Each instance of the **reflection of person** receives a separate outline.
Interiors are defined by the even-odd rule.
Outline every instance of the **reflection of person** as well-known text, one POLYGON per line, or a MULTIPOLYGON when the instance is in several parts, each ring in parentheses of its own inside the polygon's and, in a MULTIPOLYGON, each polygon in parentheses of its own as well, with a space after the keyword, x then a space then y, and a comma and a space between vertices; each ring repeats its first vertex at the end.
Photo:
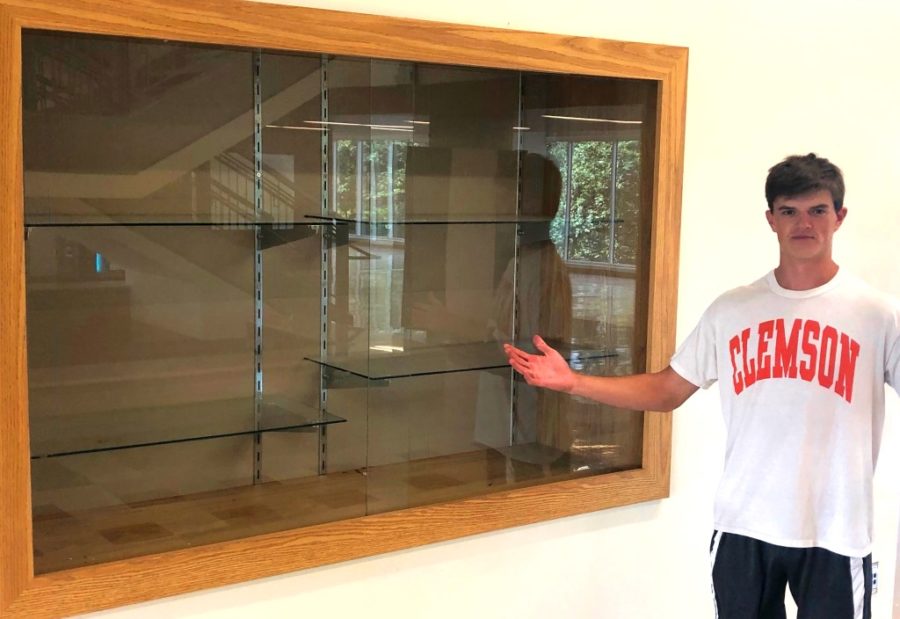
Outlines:
POLYGON ((559 208, 562 191, 562 179, 559 169, 552 160, 535 153, 526 153, 523 159, 521 215, 539 220, 536 224, 523 224, 543 227, 533 240, 521 244, 518 255, 518 270, 520 274, 517 283, 515 276, 516 265, 512 262, 507 265, 496 294, 492 335, 499 341, 508 340, 511 335, 508 331, 513 313, 513 304, 517 298, 520 308, 518 316, 519 332, 539 332, 550 338, 568 341, 571 329, 571 288, 568 270, 549 234, 549 226, 559 208), (518 294, 513 294, 517 284, 518 294))
MULTIPOLYGON (((535 239, 520 245, 517 266, 513 261, 508 265, 500 281, 495 298, 494 320, 491 325, 492 339, 504 341, 511 339, 510 329, 514 303, 518 303, 518 333, 542 333, 547 339, 569 343, 572 319, 572 296, 569 272, 549 234, 549 224, 558 211, 563 190, 561 173, 553 161, 537 153, 526 153, 523 159, 521 215, 541 220, 542 231, 535 235, 535 239)), ((567 398, 561 394, 544 391, 532 394, 520 389, 517 408, 519 412, 514 443, 536 443, 553 448, 549 454, 567 451, 572 441, 566 410, 567 398), (534 417, 527 416, 529 410, 534 411, 534 417)))
MULTIPOLYGON (((439 298, 445 295, 440 281, 425 284, 439 289, 426 292, 419 289, 408 310, 409 323, 428 333, 428 341, 455 344, 502 342, 512 338, 514 313, 519 332, 544 334, 548 339, 568 342, 571 335, 571 289, 568 270, 549 234, 550 224, 560 205, 562 177, 556 165, 546 156, 526 152, 520 159, 518 186, 520 225, 514 226, 504 223, 482 227, 479 238, 496 241, 492 256, 512 251, 514 235, 519 233, 517 253, 509 259, 483 264, 491 272, 470 275, 482 286, 487 279, 494 290, 492 302, 482 306, 473 304, 472 311, 464 312, 439 298), (497 239, 488 239, 489 234, 497 234, 497 239)), ((566 412, 567 397, 558 393, 520 388, 516 394, 515 419, 511 418, 509 372, 496 371, 478 371, 474 426, 474 440, 478 445, 495 449, 514 461, 543 466, 559 460, 573 443, 566 412)), ((431 250, 436 251, 442 230, 434 229, 431 250)), ((514 180, 504 177, 501 183, 514 180)), ((499 353, 499 344, 492 352, 499 353)))
POLYGON ((872 477, 880 444, 884 410, 884 382, 900 388, 900 306, 842 270, 832 259, 832 238, 846 217, 843 179, 837 166, 811 154, 787 158, 770 169, 766 184, 767 218, 780 246, 780 265, 753 284, 726 292, 710 306, 671 360, 671 365, 660 372, 622 377, 598 377, 575 374, 557 353, 536 336, 535 341, 542 354, 531 355, 507 344, 509 360, 530 384, 579 395, 624 408, 662 411, 676 408, 698 389, 721 379, 720 394, 728 434, 724 471, 715 501, 712 578, 718 618, 785 618, 785 588, 788 583, 801 617, 820 619, 870 617, 872 517, 872 477))
MULTIPOLYGON (((558 211, 562 189, 562 178, 558 168, 550 159, 535 153, 525 153, 522 163, 521 186, 522 205, 519 213, 525 217, 523 237, 516 257, 507 263, 497 285, 489 320, 485 322, 484 315, 465 315, 449 310, 432 290, 424 299, 412 304, 410 311, 411 320, 416 326, 453 341, 484 340, 504 341, 511 338, 514 303, 518 300, 518 314, 519 332, 540 332, 548 339, 568 340, 571 329, 571 288, 567 268, 549 234, 549 224, 558 211)), ((503 234, 509 229, 504 227, 503 234)))

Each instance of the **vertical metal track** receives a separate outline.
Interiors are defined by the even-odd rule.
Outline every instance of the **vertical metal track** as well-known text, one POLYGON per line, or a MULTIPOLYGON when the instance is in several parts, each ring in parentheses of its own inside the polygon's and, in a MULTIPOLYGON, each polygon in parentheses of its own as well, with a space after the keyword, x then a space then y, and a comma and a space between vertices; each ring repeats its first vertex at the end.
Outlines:
MULTIPOLYGON (((513 267, 513 285, 512 289, 513 301, 512 305, 513 309, 511 338, 514 343, 519 338, 519 309, 520 241, 522 229, 519 224, 515 224, 515 237, 513 267)), ((516 148, 518 155, 516 201, 516 216, 521 214, 523 195, 524 135, 524 131, 518 130, 516 134, 516 148)), ((518 421, 517 417, 518 383, 515 379, 515 372, 511 371, 512 380, 510 382, 510 404, 509 445, 514 445, 516 438, 518 421)), ((519 72, 518 79, 518 106, 516 127, 524 127, 524 82, 522 72, 519 72)))
POLYGON ((564 235, 563 240, 564 244, 563 259, 568 260, 570 256, 569 252, 570 238, 570 230, 572 203, 571 199, 573 192, 572 184, 573 180, 574 142, 568 141, 566 151, 566 167, 565 200, 564 235))
MULTIPOLYGON (((321 238, 321 269, 320 284, 321 288, 320 311, 320 353, 322 360, 328 356, 328 312, 329 264, 328 257, 332 244, 333 234, 326 223, 321 238)), ((328 125, 322 125, 326 128, 321 134, 321 176, 322 180, 321 195, 321 207, 323 216, 328 213, 329 195, 329 134, 328 125)), ((317 429, 318 445, 317 449, 318 457, 317 466, 319 475, 327 473, 327 425, 321 423, 317 429)), ((323 55, 321 63, 321 121, 328 122, 327 57, 323 55)), ((324 366, 320 366, 320 416, 323 420, 327 409, 328 386, 327 381, 327 373, 324 366)))
MULTIPOLYGON (((255 390, 254 405, 254 429, 260 430, 263 401, 263 372, 262 367, 263 311, 262 291, 263 283, 262 254, 262 230, 258 223, 255 225, 254 246, 254 310, 255 317, 254 340, 255 390)), ((262 52, 258 50, 253 53, 254 129, 254 183, 253 187, 255 220, 259 222, 263 213, 262 157, 262 103, 260 69, 262 52)), ((254 436, 254 462, 253 483, 258 483, 261 477, 262 461, 262 434, 257 431, 254 436)))
POLYGON ((612 142, 611 157, 610 207, 610 226, 609 249, 609 262, 615 265, 616 222, 617 186, 616 186, 618 175, 618 140, 614 139, 612 142))

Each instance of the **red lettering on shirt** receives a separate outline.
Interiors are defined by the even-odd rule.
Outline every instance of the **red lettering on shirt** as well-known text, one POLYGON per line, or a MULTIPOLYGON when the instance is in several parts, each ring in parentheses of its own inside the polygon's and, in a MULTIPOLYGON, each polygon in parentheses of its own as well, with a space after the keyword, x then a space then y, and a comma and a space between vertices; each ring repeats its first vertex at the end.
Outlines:
POLYGON ((830 326, 826 326, 822 332, 819 360, 818 373, 818 380, 820 385, 826 388, 830 388, 833 384, 835 371, 838 337, 836 329, 830 326))
POLYGON ((788 330, 782 317, 761 322, 756 326, 743 329, 728 340, 728 351, 733 372, 732 377, 734 392, 737 396, 756 383, 772 379, 799 379, 833 391, 848 402, 852 403, 855 372, 860 352, 860 344, 847 334, 830 325, 823 325, 815 320, 794 319, 788 330))
POLYGON ((835 390, 838 395, 843 396, 848 403, 852 401, 853 386, 856 363, 860 351, 860 347, 858 343, 847 335, 842 333, 840 337, 841 345, 841 353, 839 367, 835 386, 835 390))
POLYGON ((737 368, 736 355, 740 354, 741 347, 740 344, 740 340, 738 336, 735 336, 730 339, 729 346, 730 357, 733 369, 733 383, 736 394, 740 394, 743 391, 744 387, 741 371, 737 368))
POLYGON ((813 320, 809 320, 804 323, 802 343, 802 351, 807 357, 806 361, 801 361, 799 367, 799 373, 801 378, 806 381, 812 381, 815 376, 816 372, 818 349, 818 341, 820 330, 819 322, 813 320))
POLYGON ((778 378, 785 377, 792 378, 796 378, 798 370, 797 365, 797 347, 802 324, 802 320, 796 318, 793 322, 789 339, 785 338, 785 330, 784 319, 776 319, 776 337, 775 364, 773 370, 773 377, 778 378))
POLYGON ((748 366, 748 342, 752 331, 748 328, 743 330, 741 334, 741 347, 745 386, 748 387, 752 385, 756 382, 756 370, 755 361, 751 359, 748 366))
POLYGON ((757 354, 758 366, 756 380, 764 380, 770 378, 772 374, 772 360, 768 352, 769 341, 773 335, 775 323, 772 319, 759 324, 758 331, 758 341, 757 354))

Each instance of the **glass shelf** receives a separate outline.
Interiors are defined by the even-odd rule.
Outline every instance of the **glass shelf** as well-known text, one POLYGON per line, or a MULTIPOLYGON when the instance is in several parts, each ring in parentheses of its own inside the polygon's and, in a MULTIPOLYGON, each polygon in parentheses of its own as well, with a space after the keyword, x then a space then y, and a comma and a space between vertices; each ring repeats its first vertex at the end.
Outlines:
POLYGON ((245 399, 204 402, 174 406, 143 408, 59 417, 50 416, 32 421, 32 459, 48 458, 238 436, 251 435, 267 432, 312 430, 320 426, 345 422, 346 420, 311 407, 270 403, 262 405, 259 426, 254 428, 252 401, 245 399))
POLYGON ((27 240, 29 229, 34 228, 119 228, 157 228, 161 227, 184 228, 205 228, 226 231, 252 231, 258 228, 261 241, 260 248, 264 250, 310 237, 315 234, 317 229, 329 225, 326 221, 307 219, 297 221, 231 221, 227 222, 207 221, 197 221, 175 217, 168 217, 163 220, 148 221, 144 220, 125 221, 118 219, 99 218, 79 216, 68 219, 55 216, 44 221, 39 218, 30 217, 25 224, 27 240))
MULTIPOLYGON (((375 349, 371 351, 368 357, 357 356, 306 357, 307 360, 369 380, 384 380, 417 376, 494 369, 510 366, 500 343, 491 341, 387 352, 375 349)), ((585 347, 574 347, 556 342, 549 342, 570 364, 585 360, 615 357, 619 354, 615 350, 585 347)), ((517 342, 516 346, 532 353, 536 352, 531 342, 517 342)))
POLYGON ((242 228, 249 229, 255 226, 277 230, 290 230, 296 227, 306 228, 322 224, 325 222, 308 219, 303 219, 296 221, 255 221, 251 219, 232 221, 197 221, 189 217, 158 215, 153 215, 153 220, 147 219, 111 218, 107 216, 94 216, 78 215, 69 217, 58 215, 45 217, 30 215, 26 218, 25 228, 82 227, 153 227, 180 226, 235 228, 242 228))
POLYGON ((144 216, 74 215, 70 216, 55 214, 51 216, 28 215, 25 222, 25 227, 101 227, 132 226, 160 227, 164 226, 231 227, 245 227, 258 226, 275 229, 289 230, 295 227, 303 227, 321 225, 351 225, 358 224, 370 226, 404 225, 493 224, 545 224, 552 221, 552 217, 541 215, 526 215, 479 213, 455 213, 415 214, 389 222, 382 220, 373 220, 367 216, 347 216, 334 212, 317 215, 307 214, 297 220, 285 221, 262 221, 250 219, 243 219, 224 221, 198 221, 191 217, 177 214, 169 215, 156 214, 144 216))
POLYGON ((401 219, 390 221, 374 221, 368 216, 355 217, 342 215, 336 212, 331 212, 320 215, 305 215, 311 219, 338 224, 355 224, 383 226, 390 225, 415 225, 430 224, 434 225, 453 224, 537 224, 550 222, 553 218, 545 215, 527 215, 484 213, 448 213, 426 214, 411 214, 401 219))

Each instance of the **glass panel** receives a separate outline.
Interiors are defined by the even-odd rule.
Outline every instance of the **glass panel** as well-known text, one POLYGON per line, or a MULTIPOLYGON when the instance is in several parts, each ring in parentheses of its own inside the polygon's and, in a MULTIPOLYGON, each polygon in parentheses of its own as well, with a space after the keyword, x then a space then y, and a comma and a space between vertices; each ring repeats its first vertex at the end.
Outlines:
MULTIPOLYGON (((479 440, 476 416, 479 411, 479 384, 490 385, 493 379, 506 386, 508 392, 509 368, 487 372, 464 372, 395 380, 370 392, 370 430, 368 479, 369 487, 369 510, 374 513, 482 494, 492 489, 487 453, 479 440)), ((498 411, 491 406, 497 402, 482 400, 482 413, 500 412, 501 417, 508 416, 508 404, 504 411, 498 411)))
POLYGON ((643 370, 656 89, 654 83, 307 55, 31 32, 23 40, 27 318, 36 572, 49 571, 476 495, 501 489, 641 466, 643 416, 532 388, 514 378, 500 346, 508 340, 533 351, 530 336, 540 334, 581 371, 607 375, 643 370))
POLYGON ((322 142, 325 128, 315 123, 322 115, 322 81, 320 57, 263 53, 259 57, 259 77, 261 124, 261 218, 275 224, 261 228, 260 277, 257 287, 261 292, 259 379, 260 404, 258 418, 263 422, 265 411, 274 406, 279 410, 306 410, 316 424, 283 432, 261 434, 257 447, 257 489, 269 488, 271 482, 277 482, 277 486, 316 476, 325 469, 322 454, 328 419, 344 424, 344 417, 329 415, 320 404, 321 377, 319 368, 303 359, 318 355, 321 345, 321 259, 324 227, 306 225, 309 216, 321 214, 322 194, 322 142))
POLYGON ((568 259, 574 261, 597 262, 610 262, 610 229, 612 220, 610 193, 612 146, 610 142, 592 141, 580 141, 572 144, 570 164, 571 168, 571 196, 568 216, 569 220, 568 259))
MULTIPOLYGON (((331 213, 356 222, 379 222, 390 231, 394 221, 403 219, 406 213, 405 204, 406 163, 408 148, 419 133, 413 121, 414 93, 411 80, 413 65, 407 63, 333 58, 327 62, 329 103, 327 126, 331 151, 332 174, 329 209, 331 213)), ((363 233, 363 227, 356 226, 354 232, 363 233)))
MULTIPOLYGON (((321 378, 319 368, 303 359, 318 354, 320 346, 320 314, 321 308, 320 271, 314 268, 298 268, 298 265, 314 265, 319 263, 322 249, 322 231, 319 226, 303 226, 273 231, 273 243, 261 252, 262 330, 260 364, 261 396, 260 421, 264 420, 265 412, 270 408, 287 411, 304 411, 310 418, 320 422, 326 420, 320 408, 321 378), (287 242, 279 234, 289 234, 287 242)), ((267 434, 259 440, 260 481, 282 480, 319 474, 318 426, 302 428, 295 428, 298 432, 267 434)))
MULTIPOLYGON (((512 316, 506 299, 498 296, 499 286, 504 285, 511 291, 514 272, 515 226, 490 224, 466 225, 406 225, 402 267, 403 293, 399 316, 394 315, 394 324, 403 327, 403 349, 443 347, 496 340, 495 334, 510 334, 512 316)), ((386 332, 373 330, 373 339, 386 340, 386 332)))
MULTIPOLYGON (((253 437, 213 438, 254 431, 252 314, 253 232, 245 229, 214 229, 207 226, 71 226, 31 228, 26 246, 27 312, 30 416, 36 541, 44 538, 44 526, 64 530, 73 544, 78 539, 86 546, 67 558, 36 543, 36 571, 51 569, 111 557, 89 541, 104 533, 90 528, 108 516, 94 511, 107 506, 122 515, 117 506, 248 483, 252 476, 253 437), (207 437, 189 447, 132 447, 207 437), (50 457, 67 453, 83 453, 68 457, 50 457), (43 518, 51 513, 62 520, 43 518)), ((275 427, 304 425, 300 409, 288 412, 273 408, 266 413, 275 427)), ((115 539, 110 547, 129 555, 146 547, 115 539)), ((125 517, 112 528, 132 525, 125 517)), ((135 541, 148 541, 137 532, 135 541)))
POLYGON ((322 88, 321 61, 319 57, 262 53, 259 64, 262 124, 261 141, 263 182, 262 187, 262 201, 263 219, 282 223, 303 221, 305 215, 319 215, 322 208, 322 165, 321 152, 324 127, 317 123, 322 113, 322 88))
MULTIPOLYGON (((631 369, 633 343, 600 336, 620 323, 629 334, 635 321, 635 252, 643 230, 640 187, 640 148, 643 125, 653 110, 644 104, 654 93, 611 80, 579 80, 527 75, 523 77, 525 125, 519 124, 518 78, 512 73, 420 67, 414 74, 416 119, 427 118, 406 158, 406 224, 403 230, 403 261, 392 263, 403 270, 402 331, 392 330, 390 341, 376 312, 370 324, 371 352, 365 369, 346 358, 344 368, 373 380, 368 402, 370 511, 380 511, 483 493, 508 484, 525 484, 641 466, 642 416, 605 409, 576 399, 512 384, 497 343, 541 334, 583 371, 610 374, 631 369), (575 270, 582 264, 612 264, 618 222, 623 248, 634 247, 622 279, 601 273, 580 276, 575 270), (446 104, 464 94, 484 107, 494 130, 473 136, 470 126, 484 121, 446 104), (597 285, 621 279, 613 312, 598 312, 597 285), (628 166, 617 167, 618 143, 602 125, 613 125, 629 142, 628 166), (426 106, 438 89, 446 94, 433 109, 426 106), (470 225, 491 219, 508 221, 503 225, 470 225), (621 189, 623 206, 616 214, 616 189, 621 189), (601 113, 611 115, 610 122, 592 123, 601 113), (499 96, 487 104, 488 84, 499 96), (504 150, 517 143, 526 147, 518 152, 504 150), (544 92, 548 82, 563 94, 544 92), (502 164, 508 151, 510 167, 502 164), (592 120, 575 120, 578 113, 592 120)), ((387 285, 373 265, 370 294, 387 285)))
MULTIPOLYGON (((415 71, 415 119, 417 123, 417 138, 407 157, 407 216, 447 215, 456 217, 516 215, 517 152, 513 127, 517 123, 519 102, 518 75, 514 72, 425 65, 418 65, 415 71)), ((416 235, 425 231, 411 227, 407 232, 413 245, 426 245, 428 240, 417 241, 416 235)))
MULTIPOLYGON (((609 356, 583 356, 572 365, 588 373, 608 375, 633 373, 644 370, 645 332, 649 245, 649 214, 652 184, 652 157, 655 144, 655 84, 633 80, 599 79, 574 76, 527 75, 524 82, 525 120, 522 138, 528 149, 546 153, 561 172, 560 204, 548 234, 564 264, 570 293, 551 297, 572 299, 569 309, 556 310, 569 318, 567 325, 558 320, 554 328, 531 321, 535 332, 561 328, 575 350, 607 350, 609 356)), ((519 416, 532 416, 536 433, 546 432, 548 442, 570 453, 573 470, 611 470, 640 466, 643 417, 572 398, 561 398, 523 386, 519 391, 519 416)), ((527 321, 522 323, 523 335, 530 329, 527 321)), ((527 298, 527 290, 518 299, 527 298)))
POLYGON ((23 111, 25 206, 27 223, 192 222, 230 223, 253 220, 253 94, 247 83, 252 73, 252 52, 246 51, 107 37, 29 32, 23 36, 23 111))
POLYGON ((641 146, 640 140, 619 140, 615 143, 617 156, 615 168, 616 180, 615 190, 614 245, 613 263, 623 265, 636 265, 639 259, 641 231, 641 146))
POLYGON ((40 457, 60 452, 84 451, 188 437, 232 433, 252 429, 252 341, 249 320, 252 313, 252 231, 187 227, 68 226, 32 228, 26 247, 30 406, 33 456, 40 457))
POLYGON ((234 530, 246 529, 246 523, 227 500, 248 483, 248 472, 252 470, 253 437, 241 436, 194 442, 32 460, 33 529, 35 573, 43 573, 218 541, 234 535, 234 530))

